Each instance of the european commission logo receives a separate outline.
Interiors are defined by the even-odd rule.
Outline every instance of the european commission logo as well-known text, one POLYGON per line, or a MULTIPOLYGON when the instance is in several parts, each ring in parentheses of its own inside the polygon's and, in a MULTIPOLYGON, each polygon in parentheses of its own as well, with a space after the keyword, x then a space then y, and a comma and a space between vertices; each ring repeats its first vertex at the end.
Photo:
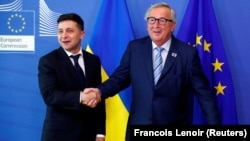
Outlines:
POLYGON ((35 34, 34 11, 0 11, 1 16, 0 17, 0 51, 5 52, 12 52, 29 51, 33 51, 35 50, 34 46, 35 42, 35 38, 34 36, 35 34))
POLYGON ((32 11, 26 11, 22 12, 18 11, 9 11, 11 12, 0 11, 0 31, 0 35, 34 35, 34 12, 32 11))

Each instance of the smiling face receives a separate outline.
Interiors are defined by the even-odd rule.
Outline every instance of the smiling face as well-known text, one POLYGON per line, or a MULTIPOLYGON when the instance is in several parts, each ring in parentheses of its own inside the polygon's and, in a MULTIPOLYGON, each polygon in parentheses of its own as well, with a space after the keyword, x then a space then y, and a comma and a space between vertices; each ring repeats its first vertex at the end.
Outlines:
MULTIPOLYGON (((153 24, 151 23, 147 23, 147 30, 149 34, 150 37, 155 44, 159 46, 163 45, 167 40, 171 38, 172 33, 174 30, 176 26, 176 25, 175 21, 166 21, 166 24, 164 25, 159 23, 159 20, 155 20, 157 21, 153 24)), ((152 17, 156 19, 165 18, 163 19, 168 19, 172 20, 171 14, 171 10, 169 8, 165 7, 156 7, 158 8, 154 8, 149 11, 149 13, 148 17, 152 17)))
POLYGON ((84 31, 81 30, 77 24, 77 23, 71 20, 66 20, 58 23, 58 41, 61 46, 61 47, 70 52, 74 54, 75 53, 79 52, 79 51, 81 48, 81 40, 84 36, 84 31))

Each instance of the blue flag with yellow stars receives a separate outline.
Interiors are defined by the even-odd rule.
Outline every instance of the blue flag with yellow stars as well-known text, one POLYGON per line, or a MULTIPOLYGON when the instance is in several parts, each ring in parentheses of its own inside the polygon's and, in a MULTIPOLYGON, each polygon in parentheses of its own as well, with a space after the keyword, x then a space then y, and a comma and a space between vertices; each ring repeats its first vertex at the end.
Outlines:
MULTIPOLYGON (((217 25, 216 19, 213 10, 212 0, 190 0, 189 3, 177 36, 180 39, 196 47, 199 52, 200 57, 203 68, 211 84, 211 88, 216 95, 218 104, 222 119, 222 124, 238 124, 236 108, 234 88, 231 75, 230 69, 224 48, 217 25)), ((196 124, 204 124, 204 118, 198 103, 195 98, 194 100, 193 123, 196 124)))
POLYGON ((33 35, 35 34, 34 27, 34 12, 32 11, 0 11, 1 16, 0 17, 0 35, 33 35))

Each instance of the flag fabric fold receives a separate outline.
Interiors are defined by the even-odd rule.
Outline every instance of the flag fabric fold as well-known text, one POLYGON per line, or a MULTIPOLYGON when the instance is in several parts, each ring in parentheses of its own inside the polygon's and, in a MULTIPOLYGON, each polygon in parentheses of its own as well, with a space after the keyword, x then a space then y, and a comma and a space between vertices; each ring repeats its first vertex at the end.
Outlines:
MULTIPOLYGON (((217 26, 216 18, 213 9, 212 0, 190 0, 187 9, 182 21, 177 37, 182 40, 196 47, 199 52, 200 57, 203 68, 211 84, 211 88, 216 95, 218 104, 222 119, 222 124, 238 124, 237 117, 235 98, 234 88, 231 74, 228 62, 224 48, 222 40, 220 36, 219 30, 217 26)), ((194 103, 193 120, 194 124, 204 124, 204 118, 201 111, 197 101, 194 98, 194 103)))
MULTIPOLYGON (((119 64, 124 51, 125 51, 127 45, 130 40, 134 39, 134 34, 127 7, 126 1, 116 0, 106 0, 102 2, 97 18, 95 22, 94 28, 90 38, 88 48, 92 50, 94 55, 95 54, 100 57, 102 64, 102 77, 104 82, 108 78, 119 64)), ((117 95, 106 100, 106 111, 107 115, 106 130, 106 141, 120 141, 125 140, 125 133, 127 121, 131 100, 131 90, 132 89, 128 88, 117 95)))

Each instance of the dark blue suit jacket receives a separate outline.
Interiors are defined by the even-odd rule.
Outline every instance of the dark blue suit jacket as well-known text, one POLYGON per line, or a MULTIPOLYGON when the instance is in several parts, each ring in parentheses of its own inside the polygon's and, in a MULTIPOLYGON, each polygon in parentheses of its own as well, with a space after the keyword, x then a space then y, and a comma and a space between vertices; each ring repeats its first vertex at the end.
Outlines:
MULTIPOLYGON (((96 108, 90 108, 81 104, 80 103, 80 91, 84 89, 81 88, 81 84, 76 74, 72 63, 67 55, 61 47, 55 50, 40 58, 39 62, 38 71, 39 85, 43 99, 47 107, 46 112, 46 116, 44 122, 42 134, 42 141, 94 141, 97 134, 105 134, 105 105, 103 100, 96 108)), ((87 87, 95 87, 101 83, 101 65, 99 57, 91 54, 83 50, 83 54, 85 66, 85 70, 87 87)))
POLYGON ((120 64, 108 80, 103 84, 97 87, 101 90, 103 98, 109 97, 128 87, 131 83, 132 91, 132 100, 129 118, 128 125, 134 124, 139 125, 160 124, 167 125, 184 125, 191 124, 189 119, 191 104, 190 101, 190 93, 192 92, 197 97, 206 118, 208 124, 220 124, 220 118, 216 103, 215 95, 211 93, 210 85, 208 80, 203 72, 201 65, 199 56, 196 48, 190 46, 172 36, 172 40, 166 61, 161 75, 157 85, 154 86, 153 74, 152 51, 152 40, 148 37, 131 41, 128 45, 120 63, 120 64))

